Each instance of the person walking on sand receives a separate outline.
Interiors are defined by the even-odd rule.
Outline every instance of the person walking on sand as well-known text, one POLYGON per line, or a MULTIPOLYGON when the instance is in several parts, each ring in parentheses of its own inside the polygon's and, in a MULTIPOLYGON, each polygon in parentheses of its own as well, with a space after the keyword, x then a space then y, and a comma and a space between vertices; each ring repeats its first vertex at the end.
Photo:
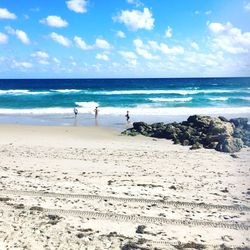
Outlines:
POLYGON ((78 110, 75 106, 74 111, 74 112, 75 118, 76 118, 78 114, 78 110))
POLYGON ((130 121, 130 117, 129 112, 128 110, 126 115, 125 116, 128 124, 130 121))
POLYGON ((94 111, 95 113, 95 119, 99 118, 98 117, 99 110, 97 106, 94 111))

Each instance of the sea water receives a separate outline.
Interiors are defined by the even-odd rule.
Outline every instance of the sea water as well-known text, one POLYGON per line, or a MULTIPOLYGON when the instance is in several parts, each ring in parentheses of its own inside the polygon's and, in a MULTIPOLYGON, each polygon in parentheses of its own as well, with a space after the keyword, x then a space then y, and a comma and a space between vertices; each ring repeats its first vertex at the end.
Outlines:
POLYGON ((130 111, 131 121, 143 120, 149 122, 155 122, 162 121, 167 122, 175 120, 179 121, 193 114, 211 115, 214 116, 223 115, 227 117, 234 117, 241 116, 250 117, 250 78, 170 78, 168 79, 5 79, 0 80, 0 122, 11 123, 39 124, 54 125, 95 125, 117 127, 124 125, 126 112, 130 111), (99 121, 94 120, 94 108, 99 106, 99 121), (77 107, 79 111, 79 115, 77 120, 74 119, 73 111, 73 107, 77 107))

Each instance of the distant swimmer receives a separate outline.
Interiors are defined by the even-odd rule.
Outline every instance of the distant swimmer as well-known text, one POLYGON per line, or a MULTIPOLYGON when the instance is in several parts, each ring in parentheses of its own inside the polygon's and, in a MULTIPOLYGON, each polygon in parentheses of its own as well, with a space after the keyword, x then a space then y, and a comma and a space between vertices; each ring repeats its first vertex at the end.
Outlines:
POLYGON ((78 114, 78 110, 75 106, 74 110, 75 118, 76 118, 78 114))
POLYGON ((130 121, 130 117, 129 112, 128 110, 126 115, 125 116, 128 124, 130 121))
POLYGON ((97 119, 99 111, 99 108, 97 106, 94 111, 95 113, 95 119, 97 119))

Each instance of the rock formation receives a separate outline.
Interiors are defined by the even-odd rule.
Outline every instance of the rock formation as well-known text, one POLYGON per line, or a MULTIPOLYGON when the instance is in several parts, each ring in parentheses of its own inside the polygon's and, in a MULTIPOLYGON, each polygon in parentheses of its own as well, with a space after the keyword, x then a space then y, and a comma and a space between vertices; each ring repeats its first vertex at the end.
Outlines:
POLYGON ((180 144, 186 146, 191 146, 190 149, 197 149, 203 147, 213 149, 219 151, 231 153, 240 151, 243 145, 250 146, 250 126, 247 118, 239 118, 228 120, 223 117, 214 118, 209 116, 192 115, 187 120, 180 123, 175 122, 167 124, 161 123, 148 124, 144 122, 137 122, 133 123, 133 127, 121 133, 124 134, 134 136, 139 134, 150 137, 170 139, 176 144, 180 144))

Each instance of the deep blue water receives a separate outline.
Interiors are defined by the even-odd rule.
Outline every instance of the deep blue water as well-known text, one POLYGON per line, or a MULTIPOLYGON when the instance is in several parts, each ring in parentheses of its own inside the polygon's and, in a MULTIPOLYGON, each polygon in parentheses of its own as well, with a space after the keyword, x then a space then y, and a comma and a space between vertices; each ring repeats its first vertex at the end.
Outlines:
POLYGON ((71 113, 73 109, 76 105, 81 113, 91 113, 96 106, 100 107, 100 114, 124 114, 125 110, 129 110, 135 114, 156 115, 177 114, 185 114, 185 112, 196 113, 201 110, 204 113, 216 113, 218 111, 222 111, 230 113, 250 113, 250 78, 189 78, 185 79, 179 78, 177 79, 52 79, 41 79, 0 80, 0 114, 64 114, 71 113))

